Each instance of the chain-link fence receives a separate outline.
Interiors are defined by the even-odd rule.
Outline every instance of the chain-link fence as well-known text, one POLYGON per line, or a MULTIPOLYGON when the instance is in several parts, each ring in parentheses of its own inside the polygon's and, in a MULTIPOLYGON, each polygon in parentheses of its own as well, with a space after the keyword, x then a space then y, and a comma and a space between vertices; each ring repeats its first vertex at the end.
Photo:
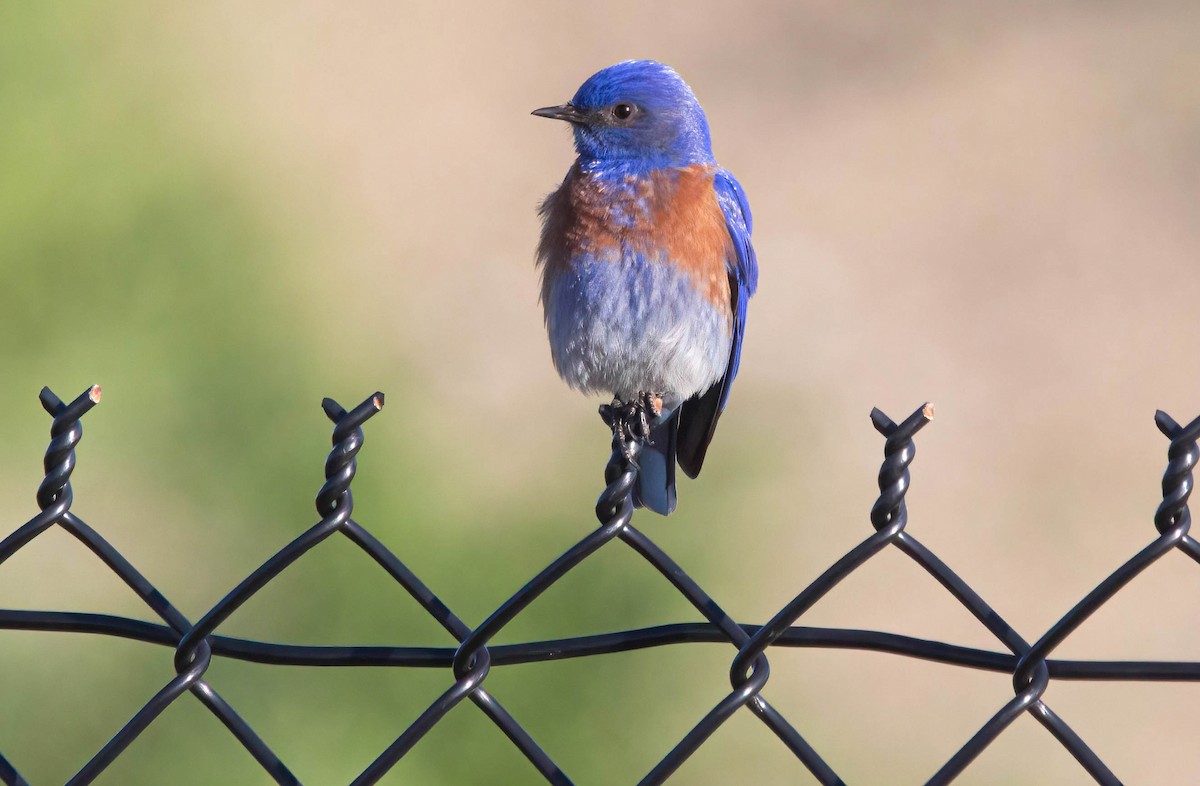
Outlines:
MULTIPOLYGON (((612 653, 689 642, 729 642, 736 650, 730 670, 731 691, 641 780, 642 785, 662 783, 732 715, 744 707, 756 716, 821 784, 842 784, 838 774, 766 698, 769 647, 814 647, 868 650, 1011 674, 1014 693, 977 732, 927 782, 949 784, 1024 711, 1032 714, 1099 784, 1119 784, 1119 779, 1043 698, 1051 680, 1200 681, 1200 662, 1056 660, 1049 656, 1077 627, 1137 575, 1173 548, 1200 562, 1200 544, 1189 536, 1192 471, 1199 457, 1200 416, 1184 427, 1160 410, 1155 422, 1170 441, 1161 503, 1153 519, 1159 536, 1107 577, 1032 644, 1014 630, 966 582, 908 532, 905 501, 915 449, 912 437, 932 419, 932 408, 926 404, 898 425, 876 408, 871 421, 885 439, 878 498, 869 515, 875 531, 802 590, 765 625, 737 623, 666 553, 631 523, 640 441, 631 410, 616 414, 612 455, 604 471, 607 485, 595 508, 601 525, 551 563, 474 629, 463 622, 399 559, 353 517, 352 483, 365 422, 384 407, 379 392, 348 412, 328 398, 322 407, 333 424, 333 448, 325 462, 326 481, 315 499, 321 520, 272 556, 196 622, 190 621, 103 537, 72 512, 71 476, 82 431, 80 418, 100 401, 100 387, 92 387, 67 405, 46 388, 39 398, 53 420, 37 502, 42 511, 0 542, 0 564, 55 524, 82 542, 139 596, 162 623, 100 614, 0 609, 0 630, 62 631, 124 637, 174 648, 175 675, 67 783, 90 783, 177 699, 189 691, 213 713, 278 784, 299 784, 297 777, 204 677, 214 656, 271 664, 449 669, 449 686, 352 783, 374 784, 458 704, 469 698, 521 752, 545 781, 559 785, 573 782, 483 685, 492 667, 612 653), (216 630, 235 610, 305 553, 338 532, 362 549, 459 642, 457 647, 301 646, 217 636, 216 630), (622 540, 664 576, 709 622, 674 624, 598 635, 488 647, 490 641, 545 590, 612 540, 622 540), (926 570, 998 640, 1003 650, 989 651, 876 631, 801 627, 794 623, 836 584, 891 544, 926 570)), ((10 786, 27 785, 14 763, 0 754, 0 779, 10 786)))

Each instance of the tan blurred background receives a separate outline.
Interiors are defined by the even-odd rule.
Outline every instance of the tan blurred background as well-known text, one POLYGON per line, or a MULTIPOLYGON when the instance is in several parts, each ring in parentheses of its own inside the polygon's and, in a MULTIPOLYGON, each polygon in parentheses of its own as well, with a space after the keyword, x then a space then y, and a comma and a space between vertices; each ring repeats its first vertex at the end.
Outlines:
MULTIPOLYGON (((594 408, 555 379, 545 343, 532 261, 538 200, 559 181, 571 158, 568 132, 527 112, 566 99, 595 69, 632 56, 671 62, 692 84, 709 114, 718 160, 737 173, 753 203, 761 271, 738 385, 700 481, 683 483, 676 516, 638 520, 737 620, 760 623, 867 533, 882 442, 866 418, 873 404, 899 419, 928 398, 939 414, 920 438, 910 502, 911 528, 1031 641, 1120 563, 1151 540, 1167 443, 1151 423, 1158 406, 1184 421, 1199 413, 1200 5, 1193 3, 447 3, 219 2, 186 7, 124 1, 112 4, 13 4, 0 11, 0 343, 6 363, 0 391, 0 496, 8 532, 32 515, 48 423, 34 396, 47 383, 66 399, 97 381, 107 396, 88 418, 75 481, 76 508, 192 619, 310 522, 329 430, 316 404, 328 394, 348 405, 381 388, 389 408, 370 424, 356 488, 357 514, 472 626, 589 528, 608 443, 594 408)), ((1008 678, 881 655, 773 649, 767 696, 850 784, 921 784, 1012 695, 1008 678)), ((731 647, 699 645, 494 670, 487 685, 580 786, 636 782, 726 691, 731 647)), ((0 633, 0 750, 35 784, 64 782, 172 675, 167 649, 69 634, 0 633)), ((445 672, 281 668, 217 661, 209 678, 306 784, 347 783, 450 682, 445 672)), ((306 643, 451 644, 446 635, 345 541, 316 549, 220 628, 230 635, 306 643)), ((1128 784, 1200 783, 1200 685, 1052 683, 1046 699, 1128 784)), ((699 618, 648 566, 615 543, 572 573, 503 633, 503 643, 699 618)), ((1107 605, 1055 654, 1073 658, 1200 659, 1200 572, 1172 553, 1107 605)), ((984 630, 902 554, 885 552, 804 616, 802 624, 873 628, 996 649, 984 630)), ((101 778, 100 783, 266 783, 250 757, 191 697, 183 697, 101 778)), ((149 615, 78 543, 51 531, 0 568, 0 606, 149 615)), ((396 784, 523 784, 537 776, 475 708, 462 705, 384 780, 396 784)), ((809 776, 760 723, 741 712, 676 774, 679 784, 804 783, 809 776)), ((962 784, 1085 784, 1091 780, 1033 719, 1021 718, 959 779, 962 784)))

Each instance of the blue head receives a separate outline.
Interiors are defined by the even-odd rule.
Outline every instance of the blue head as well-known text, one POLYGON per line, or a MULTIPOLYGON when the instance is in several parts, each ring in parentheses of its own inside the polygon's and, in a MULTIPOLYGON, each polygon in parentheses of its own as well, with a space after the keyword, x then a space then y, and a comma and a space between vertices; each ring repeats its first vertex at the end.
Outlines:
POLYGON ((677 73, 667 65, 652 60, 628 60, 601 70, 585 81, 568 104, 535 110, 533 114, 567 121, 573 125, 576 151, 585 162, 618 164, 636 171, 664 167, 713 162, 709 130, 703 110, 691 89, 677 73))

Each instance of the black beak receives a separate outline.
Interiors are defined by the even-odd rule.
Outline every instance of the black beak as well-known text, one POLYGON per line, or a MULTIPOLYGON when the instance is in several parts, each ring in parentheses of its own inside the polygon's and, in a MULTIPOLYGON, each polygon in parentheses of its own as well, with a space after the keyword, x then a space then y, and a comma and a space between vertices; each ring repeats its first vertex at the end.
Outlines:
POLYGON ((531 114, 541 117, 562 120, 574 124, 581 124, 585 123, 585 113, 570 104, 563 104, 565 105, 546 107, 533 110, 531 114))

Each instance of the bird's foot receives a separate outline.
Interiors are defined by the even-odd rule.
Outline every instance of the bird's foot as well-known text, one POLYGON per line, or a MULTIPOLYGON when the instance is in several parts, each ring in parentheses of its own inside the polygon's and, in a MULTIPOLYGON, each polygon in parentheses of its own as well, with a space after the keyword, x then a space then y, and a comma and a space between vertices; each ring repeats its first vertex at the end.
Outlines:
POLYGON ((611 404, 601 405, 598 412, 619 442, 625 459, 636 466, 635 454, 631 447, 635 442, 644 442, 649 440, 652 424, 662 414, 662 396, 649 392, 641 392, 633 401, 625 402, 618 398, 614 398, 611 404))
POLYGON ((639 393, 639 399, 644 411, 652 412, 654 418, 660 417, 662 413, 663 403, 663 395, 648 391, 639 393))
POLYGON ((615 397, 611 404, 601 405, 598 411, 606 424, 612 430, 616 443, 620 445, 625 460, 636 466, 635 453, 632 447, 634 443, 645 439, 649 432, 648 424, 642 406, 636 402, 625 402, 615 397))

